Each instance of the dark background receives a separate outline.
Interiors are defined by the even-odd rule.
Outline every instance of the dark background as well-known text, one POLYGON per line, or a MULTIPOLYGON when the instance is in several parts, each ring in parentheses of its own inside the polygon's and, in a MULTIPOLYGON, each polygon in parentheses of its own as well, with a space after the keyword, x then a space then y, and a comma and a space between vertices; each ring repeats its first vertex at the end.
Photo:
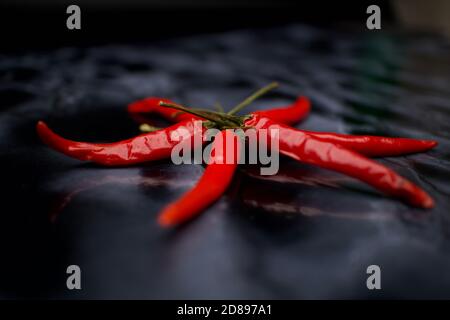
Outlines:
POLYGON ((0 298, 86 299, 123 298, 186 299, 209 298, 239 299, 364 298, 450 298, 450 203, 450 134, 450 45, 444 37, 425 28, 413 31, 404 28, 390 1, 350 2, 320 1, 224 2, 213 5, 205 2, 150 2, 102 3, 82 2, 82 31, 66 30, 66 3, 2 1, 0 13, 1 34, 0 69, 0 189, 2 208, 0 215, 0 298), (90 141, 113 141, 139 134, 138 125, 126 114, 126 104, 148 96, 164 96, 189 105, 209 107, 217 100, 228 108, 256 89, 272 81, 280 81, 281 87, 251 106, 249 110, 290 104, 300 93, 312 100, 312 114, 297 127, 318 131, 412 137, 438 140, 440 146, 429 153, 377 160, 420 185, 435 198, 436 208, 425 212, 382 195, 343 175, 283 160, 279 175, 262 179, 252 174, 251 168, 241 168, 228 192, 194 221, 176 230, 162 230, 156 223, 157 212, 192 186, 202 173, 202 166, 173 166, 168 160, 126 168, 103 168, 68 158, 49 149, 38 140, 34 127, 37 120, 45 120, 57 132, 69 138, 90 141), (382 9, 382 31, 368 31, 365 26, 367 4, 378 3, 382 9), (372 263, 382 267, 382 291, 369 291, 366 287, 366 267, 372 263), (82 291, 66 290, 66 267, 74 263, 82 268, 82 291))
POLYGON ((364 28, 365 12, 368 5, 377 4, 383 7, 383 23, 388 24, 393 20, 393 9, 390 1, 346 1, 338 3, 334 1, 292 1, 288 0, 258 1, 254 0, 240 1, 146 1, 138 0, 121 2, 87 1, 47 1, 41 2, 21 1, 2 1, 0 9, 0 25, 2 32, 2 46, 4 50, 34 48, 98 44, 105 44, 113 42, 145 42, 150 40, 170 38, 191 34, 206 33, 252 27, 265 27, 285 25, 297 22, 308 23, 321 26, 333 26, 351 23, 355 24, 360 28, 364 28), (82 10, 82 29, 74 33, 64 27, 67 18, 66 9, 69 4, 78 4, 82 10))

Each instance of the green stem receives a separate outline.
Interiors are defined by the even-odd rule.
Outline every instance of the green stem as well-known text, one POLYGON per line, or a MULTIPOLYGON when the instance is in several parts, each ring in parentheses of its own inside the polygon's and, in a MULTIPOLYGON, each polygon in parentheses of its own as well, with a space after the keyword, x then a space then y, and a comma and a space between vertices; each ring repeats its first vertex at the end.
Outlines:
POLYGON ((224 113, 225 111, 222 105, 218 102, 217 101, 214 105, 214 107, 216 110, 217 111, 221 113, 224 113))
POLYGON ((206 115, 201 111, 193 109, 190 109, 178 104, 173 103, 169 103, 161 101, 159 103, 160 107, 161 106, 170 108, 178 110, 195 115, 202 118, 212 121, 214 121, 215 120, 211 118, 207 115, 206 115))
POLYGON ((240 125, 240 118, 230 115, 217 113, 212 111, 202 110, 187 108, 181 105, 173 103, 169 103, 161 101, 158 105, 171 108, 178 110, 195 115, 202 118, 216 123, 220 126, 226 126, 235 127, 240 125))
POLYGON ((273 82, 268 85, 260 89, 248 97, 240 103, 227 113, 229 115, 234 115, 248 105, 252 103, 252 102, 268 92, 269 91, 279 86, 277 82, 273 82))

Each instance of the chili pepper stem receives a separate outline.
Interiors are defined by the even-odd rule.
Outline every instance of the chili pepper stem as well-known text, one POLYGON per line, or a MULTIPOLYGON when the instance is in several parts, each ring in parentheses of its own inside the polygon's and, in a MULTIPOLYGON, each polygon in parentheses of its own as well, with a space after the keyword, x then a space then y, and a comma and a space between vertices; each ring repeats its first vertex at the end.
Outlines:
POLYGON ((257 99, 271 90, 279 86, 278 82, 273 82, 268 85, 258 90, 238 104, 227 113, 229 115, 233 115, 240 111, 245 107, 250 104, 255 100, 257 99))
POLYGON ((217 125, 217 127, 222 129, 235 128, 244 128, 243 121, 245 121, 245 117, 238 117, 234 115, 250 104, 255 100, 265 94, 269 91, 279 86, 278 82, 273 82, 258 90, 245 99, 237 105, 231 110, 227 113, 221 112, 224 108, 218 103, 216 103, 217 108, 219 111, 215 112, 203 109, 195 108, 188 108, 178 104, 170 102, 162 101, 158 102, 160 106, 171 108, 184 112, 189 113, 202 118, 211 122, 207 125, 210 127, 217 125))
POLYGON ((225 111, 223 107, 220 103, 221 102, 216 102, 214 105, 215 108, 217 112, 224 113, 225 111))
POLYGON ((201 111, 194 109, 187 108, 183 106, 178 104, 161 101, 159 104, 161 106, 171 108, 178 110, 195 115, 205 119, 208 120, 215 122, 217 119, 207 114, 206 114, 202 111, 201 111))
POLYGON ((232 128, 240 127, 242 122, 240 117, 235 116, 222 113, 212 112, 213 111, 195 109, 187 108, 181 105, 173 103, 169 103, 162 101, 158 104, 161 106, 171 108, 192 114, 210 121, 216 124, 219 128, 226 127, 234 127, 232 128))

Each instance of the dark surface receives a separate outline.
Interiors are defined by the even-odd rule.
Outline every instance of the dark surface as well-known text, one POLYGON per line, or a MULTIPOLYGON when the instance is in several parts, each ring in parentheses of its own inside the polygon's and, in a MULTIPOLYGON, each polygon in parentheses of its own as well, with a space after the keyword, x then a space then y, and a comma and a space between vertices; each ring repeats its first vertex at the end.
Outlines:
POLYGON ((450 114, 450 47, 442 39, 383 32, 349 33, 320 30, 300 25, 262 31, 235 31, 222 34, 190 37, 143 46, 132 45, 58 49, 54 51, 0 57, 0 158, 2 206, 0 217, 1 236, 0 297, 87 298, 450 298, 450 166, 449 140, 450 114), (312 115, 298 127, 315 130, 437 139, 441 145, 429 153, 379 160, 415 182, 435 197, 436 208, 429 211, 414 209, 395 200, 384 197, 358 182, 330 172, 284 160, 278 176, 261 178, 240 172, 226 195, 192 223, 175 230, 161 230, 156 223, 157 212, 193 185, 202 173, 202 166, 176 166, 164 161, 130 168, 103 168, 68 158, 49 149, 39 142, 34 130, 35 121, 43 118, 59 133, 69 138, 92 141, 113 141, 138 134, 137 125, 126 115, 125 106, 131 101, 150 95, 167 97, 188 105, 209 106, 218 101, 229 108, 252 91, 272 81, 280 81, 282 87, 249 108, 265 108, 291 103, 299 93, 309 96, 313 104, 312 115), (65 288, 66 266, 77 263, 82 269, 82 291, 70 291, 65 288), (382 291, 374 292, 366 289, 366 267, 373 263, 382 268, 382 291))

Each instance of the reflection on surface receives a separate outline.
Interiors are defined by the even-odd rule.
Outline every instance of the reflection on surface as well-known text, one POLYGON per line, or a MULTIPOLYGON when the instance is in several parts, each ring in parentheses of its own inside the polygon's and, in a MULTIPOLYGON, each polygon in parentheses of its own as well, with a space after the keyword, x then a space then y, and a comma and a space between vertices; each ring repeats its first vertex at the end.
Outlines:
MULTIPOLYGON (((395 217, 394 213, 372 210, 370 206, 355 206, 357 200, 348 207, 336 208, 337 203, 333 204, 333 198, 340 196, 337 194, 348 192, 350 196, 352 191, 367 195, 367 199, 361 202, 366 204, 371 197, 377 198, 377 194, 354 180, 343 175, 307 166, 303 166, 287 161, 276 175, 268 176, 260 175, 259 165, 244 165, 238 172, 239 177, 235 177, 240 183, 236 183, 227 193, 228 198, 240 201, 242 204, 274 214, 300 214, 310 217, 322 215, 332 216, 337 218, 370 219, 395 217), (315 193, 320 191, 323 196, 329 196, 331 203, 322 201, 312 202, 311 191, 315 193), (334 196, 332 191, 322 187, 338 189, 334 196), (301 185, 297 189, 293 185, 301 185), (309 204, 302 204, 302 200, 309 204), (258 180, 265 182, 254 182, 258 180)), ((157 165, 154 169, 151 164, 144 169, 122 169, 115 171, 111 169, 99 170, 97 174, 85 174, 77 172, 66 175, 59 181, 54 181, 53 185, 59 194, 50 212, 50 219, 53 223, 64 209, 78 195, 83 192, 88 192, 95 188, 101 190, 113 186, 130 186, 139 187, 139 192, 158 192, 162 188, 171 191, 180 191, 185 192, 192 187, 203 171, 200 166, 189 165, 182 171, 193 170, 190 174, 180 174, 177 169, 168 167, 172 164, 157 165)), ((414 212, 415 218, 424 217, 419 212, 414 212)), ((220 207, 215 206, 214 211, 220 211, 220 207)), ((134 187, 131 192, 137 192, 134 187)))

